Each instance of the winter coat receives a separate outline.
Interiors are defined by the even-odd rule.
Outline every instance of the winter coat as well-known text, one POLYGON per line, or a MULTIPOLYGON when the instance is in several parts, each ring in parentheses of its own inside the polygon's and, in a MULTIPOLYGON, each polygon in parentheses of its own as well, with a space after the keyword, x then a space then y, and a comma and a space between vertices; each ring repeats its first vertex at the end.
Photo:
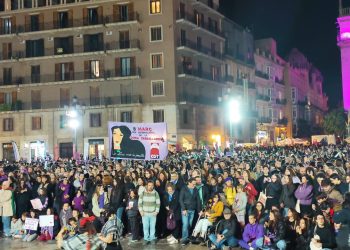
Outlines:
POLYGON ((253 224, 248 223, 245 227, 244 229, 243 236, 243 240, 248 243, 249 242, 251 242, 256 239, 260 238, 264 236, 264 230, 263 225, 256 223, 252 225, 253 224))
POLYGON ((233 205, 233 209, 236 211, 235 213, 237 216, 240 215, 244 216, 246 211, 247 200, 247 196, 245 192, 241 192, 236 194, 235 201, 233 205))
POLYGON ((296 190, 294 194, 295 194, 295 197, 299 200, 301 205, 311 205, 313 196, 313 186, 309 184, 301 184, 296 190))
POLYGON ((220 221, 217 228, 217 234, 222 234, 226 229, 226 232, 222 235, 224 235, 224 239, 227 239, 233 236, 236 238, 240 238, 240 228, 239 224, 236 220, 231 217, 231 218, 227 220, 225 219, 220 220, 220 221))
POLYGON ((272 206, 277 206, 279 205, 279 201, 282 189, 282 187, 280 183, 278 182, 271 182, 267 185, 266 190, 266 194, 267 198, 266 203, 266 209, 269 210, 270 210, 272 206))
POLYGON ((287 208, 295 208, 296 204, 296 199, 294 193, 296 189, 296 187, 293 183, 292 185, 283 185, 282 187, 282 191, 279 202, 284 204, 284 207, 287 208))
POLYGON ((337 212, 341 210, 342 208, 342 204, 344 200, 343 196, 339 191, 334 188, 333 188, 326 193, 328 199, 331 203, 335 212, 337 212))
POLYGON ((13 214, 12 195, 13 195, 11 190, 2 190, 1 188, 0 193, 0 216, 11 216, 15 215, 13 214))
POLYGON ((179 200, 179 192, 177 191, 175 191, 172 196, 170 202, 169 199, 169 194, 167 193, 164 194, 163 197, 162 203, 164 204, 164 207, 169 207, 169 209, 173 211, 175 220, 181 220, 181 210, 179 200))
POLYGON ((200 203, 199 196, 197 188, 194 188, 193 190, 193 194, 192 194, 187 186, 184 186, 181 191, 180 194, 179 200, 181 208, 181 210, 194 210, 201 211, 202 208, 200 203))

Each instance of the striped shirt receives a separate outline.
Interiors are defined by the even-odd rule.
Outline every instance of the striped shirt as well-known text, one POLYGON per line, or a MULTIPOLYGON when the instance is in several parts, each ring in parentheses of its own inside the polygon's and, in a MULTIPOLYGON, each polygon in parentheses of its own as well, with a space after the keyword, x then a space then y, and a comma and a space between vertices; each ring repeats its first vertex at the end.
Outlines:
POLYGON ((152 213, 157 212, 158 214, 160 207, 160 200, 159 195, 157 191, 154 190, 151 192, 144 191, 140 196, 138 201, 138 205, 140 213, 144 212, 145 213, 152 213))

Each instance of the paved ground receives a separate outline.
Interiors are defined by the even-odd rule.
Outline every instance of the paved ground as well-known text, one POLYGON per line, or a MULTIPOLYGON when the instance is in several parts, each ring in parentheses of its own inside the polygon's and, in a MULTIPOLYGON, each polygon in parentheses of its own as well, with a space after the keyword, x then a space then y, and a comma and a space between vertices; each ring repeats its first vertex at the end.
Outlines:
MULTIPOLYGON (((1 238, 0 241, 0 249, 2 250, 15 249, 22 249, 45 250, 56 250, 57 248, 55 244, 53 243, 44 243, 36 241, 30 243, 22 242, 21 240, 15 239, 5 239, 1 238)), ((123 245, 123 249, 127 249, 150 250, 156 250, 167 249, 171 250, 175 249, 194 250, 206 250, 207 248, 206 247, 191 245, 184 247, 178 244, 176 245, 168 245, 165 240, 159 241, 155 246, 151 245, 147 246, 142 246, 142 241, 131 246, 128 246, 127 241, 128 240, 123 240, 122 245, 123 245)))

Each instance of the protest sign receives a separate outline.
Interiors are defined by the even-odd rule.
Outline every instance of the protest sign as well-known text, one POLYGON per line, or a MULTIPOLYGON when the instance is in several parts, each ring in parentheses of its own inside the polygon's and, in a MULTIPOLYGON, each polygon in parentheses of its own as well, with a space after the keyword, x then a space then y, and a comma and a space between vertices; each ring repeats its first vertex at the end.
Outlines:
POLYGON ((33 208, 38 210, 42 209, 43 206, 40 200, 40 199, 37 198, 29 201, 31 202, 33 208))
POLYGON ((25 222, 24 229, 29 230, 35 230, 35 232, 38 228, 39 219, 31 218, 26 218, 25 222))
POLYGON ((52 215, 41 215, 43 216, 39 216, 39 223, 40 227, 53 226, 54 226, 54 216, 52 215))
POLYGON ((133 123, 113 122, 109 122, 108 125, 110 148, 110 158, 142 160, 164 160, 168 154, 167 135, 167 130, 166 123, 133 123))

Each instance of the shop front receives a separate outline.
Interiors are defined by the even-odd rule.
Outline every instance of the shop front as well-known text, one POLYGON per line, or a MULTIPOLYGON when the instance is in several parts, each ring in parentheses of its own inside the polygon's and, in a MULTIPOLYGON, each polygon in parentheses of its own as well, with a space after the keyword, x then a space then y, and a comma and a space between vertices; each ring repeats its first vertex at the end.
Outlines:
POLYGON ((86 158, 86 155, 89 159, 93 159, 96 158, 101 159, 106 156, 105 144, 105 140, 102 138, 96 138, 94 139, 88 139, 87 142, 87 152, 85 156, 86 158))

